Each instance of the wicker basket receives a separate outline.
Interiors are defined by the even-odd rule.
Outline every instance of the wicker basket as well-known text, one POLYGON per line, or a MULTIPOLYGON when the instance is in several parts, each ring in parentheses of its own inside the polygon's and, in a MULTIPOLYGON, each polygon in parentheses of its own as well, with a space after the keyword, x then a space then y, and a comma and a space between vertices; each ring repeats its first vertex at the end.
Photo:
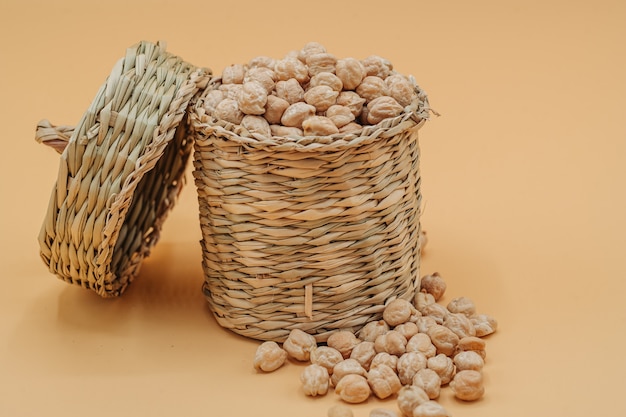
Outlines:
POLYGON ((36 138, 39 142, 47 143, 62 153, 58 176, 39 238, 42 258, 51 271, 65 281, 88 288, 105 297, 119 296, 137 274, 144 258, 158 239, 163 221, 183 186, 185 167, 190 155, 192 145, 188 135, 188 125, 184 117, 189 103, 208 83, 210 70, 196 68, 166 51, 162 43, 141 42, 127 50, 125 57, 119 60, 77 127, 55 126, 46 121, 39 122, 36 138))
POLYGON ((360 134, 341 134, 330 137, 266 138, 224 121, 215 120, 205 112, 203 99, 210 90, 219 86, 221 79, 215 78, 194 105, 190 115, 194 139, 194 179, 198 190, 205 282, 203 289, 219 325, 245 336, 262 340, 283 341, 292 329, 297 328, 312 334, 322 343, 337 329, 357 330, 367 322, 381 317, 384 304, 395 298, 411 299, 419 286, 419 222, 421 198, 420 189, 418 131, 428 117, 430 111, 425 93, 417 86, 418 99, 400 116, 363 129, 360 134))

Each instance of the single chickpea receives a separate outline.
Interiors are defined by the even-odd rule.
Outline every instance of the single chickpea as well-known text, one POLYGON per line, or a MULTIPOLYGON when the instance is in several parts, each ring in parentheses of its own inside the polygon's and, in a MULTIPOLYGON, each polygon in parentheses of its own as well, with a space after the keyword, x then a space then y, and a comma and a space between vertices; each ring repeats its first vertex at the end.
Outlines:
POLYGON ((433 317, 427 316, 421 316, 416 319, 415 324, 417 325, 419 333, 428 333, 428 329, 433 326, 437 324, 437 323, 433 317))
POLYGON ((383 408, 375 408, 370 411, 369 416, 370 417, 398 417, 398 415, 394 410, 383 408))
POLYGON ((214 89, 215 90, 211 90, 205 95, 203 103, 204 107, 208 114, 214 115, 215 109, 220 102, 225 98, 223 91, 214 89))
POLYGON ((238 105, 240 109, 244 114, 255 115, 262 115, 265 111, 265 106, 267 102, 267 93, 263 85, 257 82, 245 82, 237 100, 238 105))
POLYGON ((256 370, 267 372, 273 372, 282 366, 285 362, 287 358, 287 352, 281 348, 276 342, 270 341, 264 342, 257 348, 253 362, 253 365, 256 370))
POLYGON ((442 353, 447 356, 452 356, 455 352, 460 339, 456 334, 446 327, 442 325, 435 325, 429 329, 428 334, 433 344, 436 348, 438 353, 442 353))
POLYGON ((244 116, 235 100, 227 98, 225 98, 217 105, 215 109, 214 116, 216 119, 223 120, 230 123, 236 124, 240 124, 244 116))
POLYGON ((367 380, 375 396, 380 399, 384 399, 397 393, 401 389, 402 385, 398 376, 393 369, 385 365, 380 365, 370 369, 367 375, 367 380))
POLYGON ((312 77, 319 73, 324 72, 328 72, 335 73, 335 67, 337 60, 335 56, 329 53, 317 53, 306 56, 306 64, 308 67, 309 76, 312 77))
POLYGON ((327 369, 320 365, 313 364, 306 366, 300 376, 300 378, 305 395, 312 396, 324 395, 327 393, 329 386, 329 375, 327 369))
POLYGON ((312 364, 316 364, 322 366, 326 368, 329 374, 332 374, 334 366, 343 360, 341 353, 335 349, 331 347, 325 346, 319 346, 310 351, 310 360, 312 364))
POLYGON ((343 106, 348 107, 354 116, 357 117, 361 114, 365 103, 365 99, 359 96, 356 92, 352 91, 343 91, 339 93, 336 102, 337 104, 343 106))
POLYGON ((378 336, 387 333, 390 329, 389 325, 383 320, 369 322, 363 327, 361 329, 358 334, 360 340, 365 341, 374 342, 378 336))
POLYGON ((478 337, 464 337, 459 340, 457 347, 457 353, 467 351, 471 351, 475 352, 480 355, 483 360, 486 358, 486 342, 478 337))
POLYGON ((379 77, 375 76, 366 76, 363 80, 356 88, 356 93, 368 102, 382 96, 386 96, 387 92, 387 87, 383 79, 379 77))
POLYGON ((314 116, 316 111, 315 107, 306 103, 302 102, 298 102, 293 104, 292 104, 285 110, 281 119, 282 125, 289 127, 296 127, 301 129, 303 121, 308 118, 314 116))
POLYGON ((336 75, 330 72, 320 72, 311 78, 308 87, 309 88, 315 87, 321 85, 325 85, 332 88, 334 91, 341 92, 343 88, 343 84, 341 79, 336 75))
POLYGON ((374 346, 374 342, 362 341, 353 348, 349 357, 358 361, 364 369, 369 370, 371 363, 373 359, 377 353, 374 346))
POLYGON ((447 287, 445 282, 438 272, 434 272, 433 274, 427 275, 421 278, 420 285, 420 291, 428 293, 432 295, 435 301, 438 301, 444 294, 447 287))
POLYGON ((497 330, 498 324, 496 319, 491 316, 484 314, 473 315, 470 319, 475 327, 476 336, 483 337, 493 333, 497 330))
POLYGON ((273 124, 279 124, 282 116, 287 108, 290 104, 289 102, 277 96, 273 95, 269 95, 267 98, 267 103, 266 103, 264 116, 268 123, 273 124))
POLYGON ((442 385, 448 384, 451 380, 454 375, 455 371, 455 366, 451 358, 443 354, 439 354, 434 357, 427 359, 427 367, 433 370, 440 376, 442 385))
POLYGON ((413 378, 412 385, 416 386, 423 389, 426 393, 430 399, 435 399, 439 397, 441 388, 441 378, 433 369, 425 368, 418 371, 413 378))
POLYGON ((368 123, 372 124, 376 124, 386 119, 398 116, 403 112, 403 108, 394 98, 387 96, 380 96, 370 101, 367 106, 368 110, 368 123))
POLYGON ((266 68, 271 69, 273 70, 275 66, 275 59, 267 56, 258 56, 256 57, 251 59, 248 63, 248 67, 251 68, 266 68))
POLYGON ((416 97, 414 87, 406 76, 399 74, 395 74, 387 77, 385 80, 387 87, 388 94, 393 98, 403 107, 409 106, 416 97))
POLYGON ((418 352, 424 354, 428 358, 432 357, 436 355, 436 348, 433 344, 430 338, 427 334, 423 333, 417 333, 408 340, 406 348, 407 352, 418 352))
POLYGON ((332 372, 331 379, 331 383, 336 387, 338 383, 341 379, 347 375, 354 374, 362 376, 366 376, 367 372, 361 365, 357 360, 349 358, 342 361, 335 365, 332 372))
POLYGON ((349 358, 351 353, 352 349, 361 342, 351 331, 343 330, 332 333, 327 340, 327 345, 334 348, 339 351, 342 355, 344 359, 349 358))
POLYGON ((269 124, 266 119, 260 116, 249 115, 245 115, 242 120, 241 125, 251 133, 255 133, 261 135, 265 137, 270 137, 272 136, 269 124))
POLYGON ((304 63, 306 63, 307 57, 314 54, 325 53, 328 51, 322 44, 315 42, 309 42, 304 45, 302 49, 298 53, 298 59, 304 63))
POLYGON ((255 81, 262 85, 265 89, 267 94, 271 94, 275 87, 275 75, 274 71, 266 67, 251 67, 246 73, 244 77, 244 83, 255 81))
POLYGON ((416 407, 413 411, 412 417, 451 417, 448 411, 436 401, 431 400, 421 404, 416 407))
POLYGON ((286 101, 290 104, 301 102, 304 98, 304 90, 301 86, 296 79, 291 78, 291 79, 276 82, 275 91, 276 96, 286 101))
POLYGON ((349 107, 334 104, 326 110, 326 116, 334 123, 337 128, 340 128, 350 123, 356 119, 349 107))
POLYGON ((304 98, 305 102, 315 107, 317 112, 322 112, 327 110, 331 106, 336 103, 337 98, 339 93, 328 86, 324 85, 320 85, 315 87, 309 88, 304 94, 304 98))
POLYGON ((459 313, 449 313, 444 317, 443 325, 447 327, 455 333, 460 338, 474 336, 476 335, 476 331, 474 326, 472 322, 468 317, 463 314, 459 313))
POLYGON ((371 55, 361 61, 364 67, 367 76, 376 76, 384 79, 391 74, 393 67, 390 61, 379 56, 375 55, 371 55))
POLYGON ((238 97, 243 87, 242 84, 221 84, 219 87, 219 91, 222 91, 224 98, 228 98, 232 99, 237 100, 238 97))
POLYGON ((377 337, 375 341, 375 348, 377 352, 386 352, 392 355, 400 356, 405 353, 406 349, 407 340, 403 335, 398 332, 394 330, 390 330, 390 331, 384 334, 377 337))
MULTIPOLYGON (((415 335, 419 332, 419 330, 417 326, 414 322, 409 321, 398 325, 394 327, 394 330, 397 331, 403 335, 407 340, 408 341, 415 335)), ((415 309, 411 306, 413 310, 415 309)))
POLYGON ((291 79, 297 80, 300 84, 304 84, 309 81, 308 67, 298 59, 288 58, 276 62, 274 70, 276 77, 278 81, 283 81, 291 79))
POLYGON ((408 322, 413 312, 414 308, 412 304, 408 301, 403 299, 395 299, 386 305, 383 311, 383 318, 391 327, 396 326, 408 322))
POLYGON ((356 133, 361 130, 362 130, 363 126, 355 122, 351 122, 347 124, 338 129, 340 133, 356 133))
POLYGON ((421 311, 422 315, 433 317, 438 324, 443 324, 445 319, 449 313, 447 309, 441 305, 436 303, 434 303, 424 307, 421 311))
POLYGON ((355 374, 349 374, 340 379, 335 388, 335 393, 339 395, 342 400, 349 403, 361 403, 366 401, 371 396, 371 389, 366 378, 364 376, 355 374))
POLYGON ((457 371, 468 370, 473 370, 481 372, 484 366, 484 361, 480 354, 474 351, 461 351, 455 355, 453 360, 456 367, 457 371))
POLYGON ((221 82, 224 84, 242 84, 245 75, 246 69, 245 65, 239 64, 236 64, 225 67, 222 73, 221 82))
POLYGON ((284 137, 291 137, 291 138, 304 136, 302 129, 295 127, 291 127, 275 124, 269 125, 273 136, 284 137))
POLYGON ((283 349, 288 352, 289 357, 299 361, 310 361, 310 352, 317 347, 317 342, 313 336, 299 329, 292 329, 287 338, 283 344, 283 349))
POLYGON ((470 317, 476 314, 476 307, 474 303, 470 298, 466 297, 458 297, 453 299, 448 303, 447 308, 451 313, 461 313, 469 317, 470 317))
POLYGON ((348 57, 337 61, 336 66, 336 74, 341 79, 344 90, 354 90, 362 81, 366 75, 366 71, 364 65, 357 59, 348 57))
POLYGON ((393 369, 397 371, 398 356, 390 354, 386 352, 378 352, 374 357, 370 365, 370 369, 383 364, 388 366, 393 369))
POLYGON ((437 303, 432 294, 421 292, 416 292, 414 298, 414 304, 417 310, 424 315, 425 315, 423 310, 426 306, 437 303))
POLYGON ((451 382, 450 386, 455 396, 460 399, 466 401, 473 401, 481 398, 484 394, 483 378, 481 372, 473 370, 464 370, 457 373, 451 382))
POLYGON ((424 354, 417 352, 407 352, 398 358, 397 369, 399 379, 403 385, 410 385, 415 375, 418 371, 427 367, 428 360, 424 354))
POLYGON ((399 390, 397 398, 397 405, 404 417, 413 417, 413 411, 417 406, 430 400, 427 394, 422 388, 412 385, 405 385, 399 390))
POLYGON ((313 116, 303 121, 302 126, 305 136, 327 136, 339 133, 339 130, 330 118, 323 116, 313 116))

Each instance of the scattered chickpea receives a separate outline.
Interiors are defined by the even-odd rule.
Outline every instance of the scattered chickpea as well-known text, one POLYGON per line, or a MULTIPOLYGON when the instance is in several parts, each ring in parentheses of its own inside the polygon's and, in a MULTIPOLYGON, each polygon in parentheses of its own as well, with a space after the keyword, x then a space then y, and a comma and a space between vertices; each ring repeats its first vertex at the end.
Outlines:
POLYGON ((474 326, 477 337, 483 337, 493 333, 497 330, 498 324, 496 319, 488 315, 484 314, 479 314, 471 317, 470 319, 474 326))
POLYGON ((437 402, 432 400, 423 403, 416 407, 413 411, 412 417, 450 417, 450 415, 446 409, 437 402))
POLYGON ((278 369, 285 363, 287 356, 287 352, 280 347, 276 342, 270 341, 264 342, 257 348, 253 362, 253 365, 256 370, 267 372, 272 372, 278 369))
POLYGON ((386 352, 378 352, 374 357, 370 365, 370 369, 379 365, 384 364, 397 371, 398 356, 390 354, 386 352))
POLYGON ((455 333, 460 338, 474 336, 476 335, 476 331, 474 325, 470 319, 463 314, 459 313, 448 313, 444 318, 443 325, 447 327, 455 333))
POLYGON ((475 352, 480 355, 483 360, 486 358, 486 342, 478 337, 466 337, 460 339, 457 346, 457 353, 465 351, 471 351, 475 352))
MULTIPOLYGON (((410 321, 406 322, 398 325, 394 327, 394 330, 402 334, 407 340, 407 341, 411 339, 413 336, 419 332, 418 326, 414 322, 410 321)), ((412 309, 416 311, 414 308, 412 309)))
POLYGON ((300 376, 300 378, 305 395, 312 396, 324 395, 327 393, 329 386, 329 375, 326 368, 320 365, 314 364, 310 364, 304 368, 300 376))
POLYGON ((436 303, 424 306, 421 312, 423 315, 432 317, 437 324, 443 324, 448 314, 450 314, 448 310, 443 306, 436 303))
POLYGON ((432 295, 435 301, 441 299, 444 294, 447 287, 445 282, 438 272, 434 272, 433 274, 427 275, 421 278, 420 291, 428 293, 432 295))
POLYGON ((433 295, 428 293, 422 292, 416 292, 414 299, 414 304, 417 310, 424 315, 425 315, 423 310, 426 306, 431 305, 437 303, 433 295))
POLYGON ((428 334, 430 337, 433 344, 436 348, 438 353, 442 353, 447 356, 452 356, 456 350, 458 344, 460 339, 456 334, 446 327, 442 325, 436 325, 429 328, 428 334))
POLYGON ((482 373, 474 370, 464 370, 457 373, 451 382, 450 386, 455 396, 460 399, 466 401, 473 401, 481 398, 484 394, 484 390, 482 373))
POLYGON ((390 330, 390 331, 384 334, 377 337, 375 341, 375 348, 377 352, 386 352, 392 355, 399 356, 406 352, 406 347, 407 341, 405 337, 400 333, 394 330, 390 330))
POLYGON ((383 318, 391 327, 396 326, 408 322, 412 314, 415 309, 411 303, 407 300, 398 298, 388 303, 383 311, 383 318))
POLYGON ((433 370, 440 376, 442 385, 448 384, 452 379, 454 375, 455 371, 455 367, 454 363, 451 358, 443 354, 439 354, 434 357, 427 359, 427 367, 433 370))
POLYGON ((349 357, 358 361, 364 369, 368 370, 373 360, 377 353, 374 346, 374 342, 362 341, 353 348, 349 357))
POLYGON ((371 389, 366 378, 364 376, 355 374, 349 374, 340 379, 335 388, 335 393, 339 395, 342 400, 349 403, 361 403, 367 400, 371 394, 371 389))
POLYGON ((456 367, 457 371, 469 370, 473 370, 481 372, 484 366, 484 359, 477 352, 473 351, 461 351, 455 355, 453 360, 456 367))
POLYGON ((461 313, 469 317, 470 317, 476 314, 476 307, 473 301, 467 297, 458 297, 453 299, 448 303, 447 308, 451 313, 461 313))
POLYGON ((398 393, 397 399, 397 403, 398 407, 402 413, 406 417, 413 417, 413 411, 417 406, 430 400, 428 396, 425 391, 421 388, 414 385, 404 385, 398 393))
POLYGON ((367 375, 367 380, 375 396, 380 399, 384 399, 397 393, 401 389, 402 384, 396 372, 389 366, 382 364, 370 369, 367 375))
POLYGON ((343 360, 341 353, 335 349, 331 347, 325 346, 319 346, 310 351, 310 360, 312 364, 316 364, 324 367, 328 370, 329 374, 332 374, 334 366, 343 360))
POLYGON ((435 399, 439 397, 441 388, 441 378, 433 369, 425 368, 418 371, 413 378, 412 385, 416 386, 423 389, 426 393, 430 399, 435 399))
POLYGON ((352 350, 355 346, 361 342, 352 332, 346 330, 342 330, 331 334, 327 340, 327 345, 334 348, 339 351, 342 355, 344 359, 349 358, 352 350))
POLYGON ((283 349, 288 353, 289 357, 299 361, 306 361, 310 360, 310 352, 317 347, 317 342, 313 336, 299 329, 292 329, 287 338, 283 344, 283 349))
POLYGON ((423 333, 417 333, 408 340, 406 348, 406 352, 418 352, 423 354, 427 359, 436 355, 436 348, 427 334, 423 333))
POLYGON ((422 317, 418 317, 415 321, 415 325, 416 324, 420 333, 428 333, 428 329, 433 326, 437 324, 436 320, 432 317, 428 316, 420 316, 422 317))
POLYGON ((368 323, 363 327, 361 329, 359 333, 359 338, 364 341, 374 342, 378 336, 387 333, 390 329, 389 325, 383 320, 373 321, 368 323))
POLYGON ((400 382, 404 385, 410 385, 415 375, 418 371, 427 367, 428 360, 424 354, 419 352, 407 352, 398 358, 397 367, 397 371, 400 382))
POLYGON ((362 376, 366 376, 367 372, 361 365, 357 360, 349 358, 342 361, 335 365, 331 377, 331 383, 336 387, 338 383, 344 376, 354 374, 362 376))

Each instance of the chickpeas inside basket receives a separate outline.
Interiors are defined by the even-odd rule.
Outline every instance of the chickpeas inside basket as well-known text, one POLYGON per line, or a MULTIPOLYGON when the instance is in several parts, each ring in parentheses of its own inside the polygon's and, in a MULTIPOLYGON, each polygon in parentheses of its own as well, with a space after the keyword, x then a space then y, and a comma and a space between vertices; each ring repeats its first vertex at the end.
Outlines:
POLYGON ((192 107, 191 122, 194 139, 194 177, 198 193, 205 279, 203 290, 219 324, 237 333, 260 340, 284 341, 292 329, 301 329, 323 342, 336 330, 355 329, 381 317, 385 302, 395 298, 412 299, 419 286, 420 181, 418 131, 430 114, 427 97, 411 78, 396 73, 389 62, 378 57, 337 59, 319 44, 311 43, 279 60, 259 56, 245 65, 231 66, 212 82, 192 107), (401 103, 393 97, 393 77, 411 85, 409 100, 401 103))

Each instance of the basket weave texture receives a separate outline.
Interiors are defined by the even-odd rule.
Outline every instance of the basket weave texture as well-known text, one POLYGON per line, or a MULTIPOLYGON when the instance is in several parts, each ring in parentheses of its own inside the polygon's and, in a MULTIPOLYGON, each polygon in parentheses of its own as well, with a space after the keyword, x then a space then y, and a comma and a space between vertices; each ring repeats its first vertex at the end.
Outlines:
POLYGON ((191 116, 194 139, 194 179, 198 190, 205 282, 202 288, 219 325, 242 335, 256 339, 283 342, 293 328, 304 330, 323 342, 336 330, 357 330, 366 323, 381 318, 384 304, 395 298, 411 299, 419 287, 419 219, 421 206, 418 131, 428 117, 430 111, 425 93, 416 85, 417 98, 402 115, 365 128, 358 134, 341 134, 328 137, 269 138, 250 133, 242 127, 214 119, 205 112, 203 99, 210 90, 219 86, 220 78, 215 78, 194 105, 191 116))
POLYGON ((104 297, 119 296, 138 273, 143 259, 158 239, 162 224, 183 186, 185 166, 193 148, 188 136, 188 126, 184 117, 189 103, 208 82, 210 71, 194 67, 176 56, 166 52, 164 45, 159 43, 142 42, 127 49, 126 56, 119 60, 76 127, 55 126, 46 121, 40 122, 36 136, 37 141, 50 145, 62 153, 57 180, 52 192, 47 213, 39 237, 41 257, 52 272, 65 281, 91 289, 104 297))

